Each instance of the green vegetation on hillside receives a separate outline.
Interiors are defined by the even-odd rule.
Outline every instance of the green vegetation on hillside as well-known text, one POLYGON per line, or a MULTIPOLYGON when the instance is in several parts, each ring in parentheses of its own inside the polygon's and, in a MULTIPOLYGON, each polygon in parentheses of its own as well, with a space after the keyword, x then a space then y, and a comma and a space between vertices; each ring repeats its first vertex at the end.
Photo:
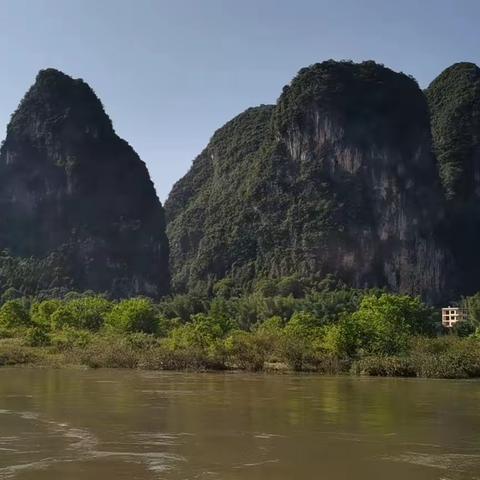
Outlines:
MULTIPOLYGON (((144 297, 113 301, 101 295, 70 292, 57 298, 22 297, 14 288, 2 293, 0 310, 0 365, 25 364, 44 364, 53 365, 80 364, 92 367, 114 367, 160 369, 222 369, 315 371, 321 373, 348 373, 382 375, 449 377, 480 376, 480 341, 476 315, 472 324, 466 324, 455 334, 443 336, 437 312, 416 298, 373 290, 363 291, 350 289, 331 279, 316 283, 289 276, 276 281, 260 280, 252 293, 239 295, 227 280, 215 285, 216 296, 210 298, 194 295, 178 295, 156 303, 144 297)), ((472 297, 470 304, 480 311, 478 297, 472 297)))
POLYGON ((428 127, 428 107, 422 92, 413 78, 402 73, 395 72, 373 61, 358 62, 330 60, 301 69, 290 85, 285 86, 277 104, 273 117, 277 130, 283 134, 294 126, 305 128, 316 108, 325 113, 332 114, 344 127, 347 141, 368 149, 385 146, 391 149, 410 148, 415 143, 428 127))
POLYGON ((235 274, 242 285, 251 279, 257 250, 258 216, 255 203, 246 206, 255 182, 255 167, 256 157, 270 131, 270 122, 273 106, 264 105, 249 109, 229 122, 215 133, 209 145, 194 161, 191 169, 183 179, 175 184, 165 205, 170 246, 170 263, 172 275, 172 286, 175 291, 194 291, 207 293, 215 281, 227 275, 230 264, 238 265, 235 274))
POLYGON ((330 60, 303 68, 283 91, 275 106, 262 106, 246 110, 216 132, 207 147, 194 161, 190 170, 174 187, 165 205, 169 240, 173 293, 190 292, 209 295, 218 280, 229 277, 240 289, 250 289, 259 278, 279 278, 295 274, 304 277, 323 277, 331 273, 354 287, 386 287, 398 292, 436 296, 443 283, 443 265, 433 266, 444 255, 433 236, 437 217, 442 215, 441 192, 437 187, 435 166, 430 152, 428 106, 424 95, 412 78, 371 61, 360 63, 330 60))
POLYGON ((468 199, 474 190, 474 156, 480 145, 480 69, 473 63, 457 63, 448 68, 437 77, 430 85, 426 91, 431 115, 431 125, 434 149, 438 161, 440 174, 446 194, 449 199, 468 199))
POLYGON ((455 263, 454 278, 457 290, 463 294, 470 294, 480 289, 478 274, 480 265, 477 253, 480 236, 479 170, 480 160, 480 69, 472 63, 457 63, 443 71, 430 85, 426 91, 430 109, 433 146, 443 187, 447 201, 446 217, 442 228, 448 246, 455 263))
POLYGON ((0 252, 0 291, 17 291, 19 295, 32 296, 30 295, 45 296, 57 295, 62 292, 66 293, 71 289, 74 284, 73 276, 72 272, 68 270, 68 262, 65 258, 66 254, 65 250, 50 253, 48 256, 42 258, 14 256, 7 250, 0 252))

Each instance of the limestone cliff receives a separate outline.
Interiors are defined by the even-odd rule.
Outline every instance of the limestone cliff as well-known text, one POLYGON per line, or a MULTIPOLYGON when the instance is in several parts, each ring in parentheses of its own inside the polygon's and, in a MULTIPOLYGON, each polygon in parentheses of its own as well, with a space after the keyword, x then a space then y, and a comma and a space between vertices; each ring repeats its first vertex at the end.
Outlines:
POLYGON ((51 266, 51 274, 28 289, 69 288, 107 291, 117 296, 139 294, 157 296, 169 290, 168 245, 165 233, 164 213, 144 164, 129 144, 117 136, 100 101, 88 85, 53 69, 48 69, 40 72, 8 124, 6 138, 0 150, 0 249, 9 250, 8 259, 28 258, 28 262, 51 266), (48 258, 58 259, 50 265, 48 258))
POLYGON ((208 290, 213 282, 227 276, 246 286, 255 279, 295 274, 320 278, 330 273, 357 287, 384 286, 396 291, 420 294, 433 300, 444 292, 450 258, 436 229, 444 220, 444 202, 431 145, 429 114, 425 97, 414 80, 372 62, 360 63, 326 61, 301 70, 289 86, 285 87, 276 105, 249 109, 216 132, 207 148, 194 162, 189 173, 175 185, 166 204, 174 289, 208 290))

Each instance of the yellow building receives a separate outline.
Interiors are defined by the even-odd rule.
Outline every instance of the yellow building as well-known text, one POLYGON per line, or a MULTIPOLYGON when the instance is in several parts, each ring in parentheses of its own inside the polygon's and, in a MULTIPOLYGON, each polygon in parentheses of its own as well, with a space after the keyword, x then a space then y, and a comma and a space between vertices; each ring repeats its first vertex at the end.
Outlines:
POLYGON ((456 323, 467 320, 467 312, 465 309, 458 307, 448 307, 442 308, 442 326, 449 328, 453 327, 456 323))

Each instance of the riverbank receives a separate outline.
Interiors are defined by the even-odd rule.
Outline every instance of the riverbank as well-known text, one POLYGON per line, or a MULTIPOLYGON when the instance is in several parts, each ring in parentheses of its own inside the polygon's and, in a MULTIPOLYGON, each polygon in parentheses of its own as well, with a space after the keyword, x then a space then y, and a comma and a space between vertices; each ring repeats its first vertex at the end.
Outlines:
POLYGON ((329 284, 300 288, 302 284, 290 279, 272 288, 264 285, 250 294, 219 290, 213 297, 199 297, 191 294, 168 297, 156 302, 144 297, 117 300, 93 293, 68 292, 53 298, 33 297, 9 298, 19 294, 8 290, 0 298, 0 365, 76 366, 157 370, 200 371, 223 370, 312 372, 329 375, 339 374, 444 378, 465 378, 480 377, 480 321, 463 322, 448 331, 442 328, 437 310, 422 302, 419 298, 376 291, 360 291, 329 284))
POLYGON ((261 361, 258 357, 248 359, 246 354, 240 355, 218 350, 215 354, 197 349, 182 349, 172 350, 163 345, 153 342, 149 345, 137 343, 135 346, 131 339, 111 336, 94 338, 88 346, 61 348, 57 346, 28 346, 19 338, 0 340, 0 366, 48 367, 53 368, 117 368, 128 369, 201 372, 208 371, 240 371, 276 373, 299 372, 307 372, 323 375, 341 375, 432 378, 480 378, 480 351, 478 343, 471 340, 454 338, 423 339, 417 340, 409 355, 371 355, 360 358, 342 358, 331 355, 319 355, 315 358, 306 359, 302 365, 289 363, 288 359, 272 356, 261 361))

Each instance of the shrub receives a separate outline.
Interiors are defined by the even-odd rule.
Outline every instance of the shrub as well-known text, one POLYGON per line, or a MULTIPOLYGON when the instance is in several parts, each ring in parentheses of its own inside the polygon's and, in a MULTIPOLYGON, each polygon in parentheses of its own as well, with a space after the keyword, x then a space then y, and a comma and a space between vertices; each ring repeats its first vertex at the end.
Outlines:
POLYGON ((30 316, 28 311, 24 304, 21 300, 10 300, 4 303, 0 309, 0 325, 7 328, 11 328, 26 327, 32 324, 30 316))
POLYGON ((219 324, 212 318, 203 314, 198 314, 192 317, 192 321, 186 324, 173 329, 170 334, 165 344, 170 352, 182 352, 191 354, 195 358, 201 358, 204 367, 217 369, 225 367, 225 349, 223 341, 224 332, 219 324))
POLYGON ((411 358, 395 356, 369 356, 355 362, 352 367, 352 373, 363 375, 376 376, 389 376, 412 377, 417 376, 417 370, 411 358))
POLYGON ((30 364, 38 362, 40 356, 29 348, 18 344, 0 344, 0 366, 4 366, 24 364, 30 364))
POLYGON ((351 360, 347 358, 342 358, 334 354, 319 351, 314 353, 313 357, 310 360, 310 365, 312 369, 321 374, 332 375, 337 375, 342 373, 346 373, 350 370, 351 366, 351 360))
POLYGON ((97 331, 103 326, 106 317, 113 307, 112 303, 103 297, 98 295, 92 296, 85 296, 64 302, 56 311, 51 314, 50 319, 53 327, 59 329, 66 327, 71 327, 83 330, 97 331))
POLYGON ((180 326, 180 319, 178 318, 171 319, 164 316, 161 313, 157 319, 157 335, 160 337, 168 337, 172 330, 180 326))
POLYGON ((176 328, 171 332, 170 337, 173 348, 184 348, 193 347, 205 350, 214 344, 218 339, 222 338, 224 333, 220 325, 212 318, 203 314, 198 314, 192 317, 192 321, 186 324, 176 328))
POLYGON ((52 314, 62 307, 62 301, 54 299, 45 300, 38 302, 34 302, 31 307, 31 316, 32 320, 36 325, 51 326, 51 320, 52 314))
POLYGON ((72 349, 70 352, 70 358, 92 368, 137 368, 140 360, 140 353, 120 337, 111 336, 105 337, 97 337, 90 343, 84 347, 72 349))
POLYGON ((295 370, 311 370, 313 366, 315 354, 315 346, 322 335, 321 329, 318 325, 318 320, 311 314, 304 312, 296 312, 285 326, 281 346, 281 355, 288 365, 295 370))
POLYGON ((469 321, 463 321, 455 323, 451 329, 451 333, 460 337, 467 337, 475 333, 476 329, 474 325, 474 324, 469 321))
POLYGON ((126 344, 130 346, 134 349, 139 350, 146 352, 158 345, 157 339, 154 335, 141 332, 137 332, 128 335, 124 337, 126 344))
POLYGON ((163 340, 160 344, 153 349, 146 352, 141 352, 140 356, 139 367, 147 369, 162 370, 217 370, 225 368, 224 355, 221 350, 216 351, 212 350, 207 351, 193 347, 185 347, 173 349, 171 343, 167 340, 163 340))
POLYGON ((467 378, 480 376, 480 351, 478 342, 475 338, 464 339, 453 336, 439 338, 417 338, 412 341, 411 353, 407 356, 368 356, 354 363, 352 371, 359 374, 382 376, 411 376, 435 378, 467 378))
POLYGON ((3 292, 0 297, 0 304, 2 304, 8 301, 18 299, 22 297, 22 293, 18 290, 12 287, 10 287, 3 292))
POLYGON ((326 325, 323 329, 323 338, 321 344, 322 348, 328 352, 340 357, 353 356, 356 354, 360 343, 360 330, 358 324, 353 319, 351 315, 344 315, 342 319, 337 323, 326 325))
POLYGON ((296 276, 292 275, 293 276, 282 277, 278 282, 276 288, 278 295, 285 297, 292 296, 295 298, 299 298, 304 296, 305 290, 304 291, 305 286, 301 279, 296 276))
POLYGON ((16 331, 14 329, 2 326, 0 326, 0 339, 6 339, 15 337, 16 331))
POLYGON ((212 300, 208 314, 211 319, 219 325, 223 333, 226 333, 234 328, 234 326, 244 323, 239 314, 240 314, 238 307, 239 303, 238 299, 232 300, 226 300, 222 298, 217 298, 212 300))
POLYGON ((278 352, 280 344, 284 336, 284 331, 285 321, 281 318, 277 316, 273 316, 265 321, 257 327, 256 332, 255 330, 256 335, 262 337, 263 341, 268 343, 272 356, 278 352))
POLYGON ((208 301, 203 297, 191 294, 182 294, 163 300, 159 305, 160 312, 167 318, 173 319, 174 318, 179 318, 182 322, 186 322, 190 320, 191 316, 200 313, 206 313, 208 310, 208 301))
POLYGON ((417 376, 439 378, 461 378, 476 377, 480 376, 480 342, 475 338, 461 338, 452 335, 442 338, 429 340, 425 339, 417 339, 414 343, 411 355, 417 366, 417 376))
POLYGON ((228 299, 232 297, 237 296, 241 293, 237 287, 233 279, 227 277, 218 281, 214 284, 212 289, 213 295, 217 297, 222 298, 228 299))
POLYGON ((292 316, 286 325, 284 329, 286 335, 296 337, 310 339, 320 334, 320 327, 318 319, 311 314, 306 312, 295 312, 292 316))
POLYGON ((269 318, 274 317, 280 317, 286 321, 290 319, 295 312, 300 309, 301 304, 300 301, 290 296, 286 297, 277 296, 269 298, 259 298, 258 303, 258 321, 264 321, 269 318))
POLYGON ((24 338, 24 341, 26 345, 34 347, 40 347, 50 345, 50 338, 48 334, 45 329, 40 326, 35 326, 28 329, 24 338))
POLYGON ((302 309, 318 318, 321 324, 330 324, 338 321, 347 314, 350 314, 356 311, 365 292, 360 290, 341 288, 343 289, 333 290, 327 289, 319 291, 315 291, 308 294, 302 303, 302 309))
POLYGON ((144 298, 133 298, 131 299, 123 300, 114 306, 111 311, 106 314, 106 324, 113 330, 119 333, 132 333, 136 332, 151 333, 157 333, 158 323, 157 313, 151 300, 144 298))
POLYGON ((225 340, 226 351, 229 358, 229 363, 235 367, 251 371, 257 371, 262 369, 271 351, 271 347, 266 336, 258 333, 249 333, 242 331, 235 331, 225 340))
POLYGON ((480 360, 479 356, 475 354, 463 353, 456 351, 450 351, 443 354, 430 356, 424 355, 415 357, 415 361, 417 366, 417 373, 419 377, 440 378, 467 378, 480 376, 480 360))
POLYGON ((254 291, 261 296, 266 297, 272 297, 278 294, 277 287, 277 283, 274 279, 265 278, 259 280, 256 282, 254 291))
POLYGON ((278 333, 282 331, 285 326, 285 322, 284 319, 278 316, 272 316, 260 324, 257 328, 258 332, 269 333, 278 333))
POLYGON ((313 357, 313 349, 307 339, 300 337, 288 336, 286 335, 282 337, 282 341, 280 345, 279 354, 281 359, 286 362, 289 367, 296 371, 308 370, 312 369, 311 365, 313 357))
POLYGON ((215 319, 222 323, 222 329, 226 332, 234 327, 247 330, 258 322, 260 306, 262 299, 255 295, 248 295, 240 297, 227 299, 221 298, 216 298, 212 300, 208 314, 215 319))
POLYGON ((50 343, 56 350, 60 351, 64 351, 72 349, 77 347, 80 348, 85 348, 91 343, 92 339, 92 335, 89 331, 85 331, 79 330, 69 327, 65 327, 65 328, 50 335, 50 343))

